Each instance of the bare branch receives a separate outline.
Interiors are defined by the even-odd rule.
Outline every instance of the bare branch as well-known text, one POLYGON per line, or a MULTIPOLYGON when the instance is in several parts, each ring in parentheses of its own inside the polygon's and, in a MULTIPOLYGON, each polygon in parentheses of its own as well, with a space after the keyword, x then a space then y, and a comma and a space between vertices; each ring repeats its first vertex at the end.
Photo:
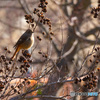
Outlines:
POLYGON ((66 56, 70 55, 77 45, 78 41, 79 40, 75 40, 75 41, 70 49, 65 53, 61 56, 61 59, 65 58, 66 56))
POLYGON ((47 98, 56 99, 67 100, 63 98, 63 96, 58 97, 50 95, 38 95, 36 96, 29 96, 25 97, 25 99, 29 99, 38 98, 47 98))
MULTIPOLYGON (((81 41, 83 41, 91 44, 95 44, 95 40, 92 40, 88 39, 83 35, 76 29, 76 26, 74 26, 74 32, 77 38, 81 41)), ((100 38, 99 40, 98 38, 99 41, 97 41, 97 44, 100 44, 100 38)))
POLYGON ((75 80, 71 79, 73 80, 66 80, 55 82, 49 83, 45 85, 38 87, 27 92, 17 96, 11 98, 10 100, 20 100, 21 99, 28 94, 33 92, 34 91, 35 91, 42 88, 50 86, 55 84, 59 84, 67 82, 73 82, 75 80))

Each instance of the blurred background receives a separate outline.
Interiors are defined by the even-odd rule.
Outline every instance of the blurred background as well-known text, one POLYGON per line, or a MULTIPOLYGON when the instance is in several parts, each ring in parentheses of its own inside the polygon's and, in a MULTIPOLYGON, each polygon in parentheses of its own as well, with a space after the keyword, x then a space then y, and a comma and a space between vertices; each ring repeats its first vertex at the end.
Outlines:
MULTIPOLYGON (((68 21, 66 20, 68 16, 68 18, 75 17, 79 17, 80 19, 78 23, 81 23, 80 27, 80 31, 83 33, 85 33, 91 29, 92 29, 100 24, 99 23, 98 19, 94 19, 91 15, 90 13, 91 9, 91 7, 95 7, 97 4, 97 0, 89 0, 86 2, 83 0, 84 4, 83 2, 82 5, 84 7, 76 8, 78 7, 73 8, 73 4, 76 5, 77 5, 78 0, 59 0, 56 1, 50 0, 48 6, 48 14, 47 12, 46 16, 51 19, 52 23, 52 29, 55 34, 55 38, 56 37, 58 38, 55 40, 57 43, 62 41, 62 34, 63 32, 64 36, 63 42, 65 43, 68 37, 65 35, 67 35, 68 25, 67 26, 68 21), (65 8, 64 4, 67 6, 65 8), (66 2, 69 3, 66 5, 66 4, 66 2), (67 12, 66 10, 67 8, 67 12), (85 5, 86 4, 88 5, 85 5)), ((20 36, 28 27, 28 26, 25 20, 24 15, 28 13, 27 7, 28 5, 28 9, 32 12, 34 8, 38 6, 39 0, 25 0, 27 1, 21 0, 22 1, 18 0, 0 0, 0 30, 1 48, 6 46, 10 48, 9 49, 13 50, 13 46, 16 42, 17 40, 20 36), (24 5, 27 8, 23 8, 24 5), (21 1, 23 4, 23 6, 22 7, 21 1)), ((39 27, 34 31, 36 31, 35 33, 36 35, 41 33, 42 30, 45 30, 41 28, 43 27, 39 27)), ((91 37, 93 33, 92 31, 91 35, 91 37)), ((61 44, 60 42, 59 46, 61 44)), ((82 0, 79 0, 80 1, 82 0)), ((60 49, 60 46, 59 47, 60 49)))
MULTIPOLYGON (((29 70, 32 75, 33 71, 38 76, 42 74, 45 69, 49 70, 51 65, 53 64, 47 62, 47 59, 46 59, 38 53, 38 52, 42 51, 44 54, 48 54, 48 58, 53 60, 57 65, 59 69, 59 71, 52 70, 51 73, 46 76, 48 78, 48 82, 59 81, 57 80, 63 79, 66 77, 68 78, 73 76, 77 76, 76 74, 77 70, 81 67, 83 61, 87 55, 87 54, 91 52, 93 47, 96 42, 97 36, 100 29, 100 19, 99 15, 98 18, 94 18, 91 12, 92 7, 97 7, 98 5, 98 0, 48 0, 47 13, 44 15, 51 20, 52 26, 52 31, 55 35, 51 35, 52 39, 52 40, 49 39, 47 34, 49 33, 49 29, 47 25, 38 24, 36 28, 34 33, 35 35, 35 43, 33 47, 31 48, 35 51, 32 52, 32 63, 31 70, 29 70), (42 40, 40 42, 37 38, 38 35, 42 40), (61 60, 59 61, 60 56, 61 60), (49 66, 49 68, 47 69, 46 68, 49 66)), ((4 51, 3 52, 4 47, 8 47, 9 50, 11 50, 11 54, 8 55, 8 58, 12 56, 14 52, 14 48, 13 47, 16 42, 21 35, 29 28, 29 26, 26 22, 25 18, 24 17, 25 14, 30 14, 33 12, 34 8, 37 8, 40 0, 0 0, 0 52, 3 53, 4 51)), ((56 95, 58 96, 63 95, 62 91, 66 91, 70 88, 71 90, 75 91, 76 88, 71 84, 62 84, 59 86, 56 85, 56 90, 52 87, 48 87, 43 90, 44 95, 46 93, 52 95, 56 95), (62 86, 65 86, 65 90, 63 90, 62 86)), ((82 70, 79 71, 78 76, 83 74, 84 72, 88 72, 90 64, 87 59, 82 70)), ((96 97, 94 97, 89 100, 95 99, 96 100, 100 100, 96 97)), ((100 89, 100 83, 96 89, 96 90, 100 89)), ((37 19, 36 15, 33 15, 36 21, 37 21, 37 19)), ((97 42, 97 46, 98 44, 99 46, 100 42, 97 42)), ((42 100, 48 100, 46 99, 39 99, 42 100)), ((66 92, 63 93, 66 94, 66 92)), ((49 99, 52 100, 54 99, 49 99)), ((76 99, 79 100, 81 99, 76 99)))

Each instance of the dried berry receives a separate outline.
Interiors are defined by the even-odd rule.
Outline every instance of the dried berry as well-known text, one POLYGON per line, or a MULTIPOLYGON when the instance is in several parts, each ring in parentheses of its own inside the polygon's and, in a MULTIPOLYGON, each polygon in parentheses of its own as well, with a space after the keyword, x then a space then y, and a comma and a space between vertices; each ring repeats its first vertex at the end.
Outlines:
POLYGON ((6 46, 4 49, 6 52, 8 50, 6 46))

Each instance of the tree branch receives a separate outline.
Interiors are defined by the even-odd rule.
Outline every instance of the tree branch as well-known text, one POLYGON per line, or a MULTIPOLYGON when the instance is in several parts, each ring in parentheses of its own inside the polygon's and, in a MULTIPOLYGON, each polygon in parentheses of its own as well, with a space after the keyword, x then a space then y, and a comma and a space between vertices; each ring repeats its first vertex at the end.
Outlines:
POLYGON ((49 83, 45 85, 38 87, 27 92, 19 95, 11 98, 10 100, 19 100, 25 97, 27 94, 32 93, 32 92, 42 88, 46 87, 57 84, 61 84, 67 82, 73 82, 75 80, 73 79, 69 80, 66 80, 54 82, 49 83))
POLYGON ((61 59, 65 58, 66 56, 70 55, 77 45, 78 41, 79 40, 75 40, 75 41, 70 49, 65 53, 61 56, 61 59))
MULTIPOLYGON (((92 40, 88 39, 83 35, 76 29, 76 26, 74 26, 74 32, 76 36, 78 39, 78 40, 86 42, 91 44, 95 44, 95 41, 97 40, 92 40)), ((100 44, 100 38, 99 40, 98 38, 99 41, 97 41, 97 44, 100 44)))
POLYGON ((36 96, 28 96, 23 99, 27 99, 40 98, 47 98, 48 100, 48 98, 52 99, 56 99, 67 100, 63 98, 63 96, 58 97, 50 95, 38 95, 36 96))

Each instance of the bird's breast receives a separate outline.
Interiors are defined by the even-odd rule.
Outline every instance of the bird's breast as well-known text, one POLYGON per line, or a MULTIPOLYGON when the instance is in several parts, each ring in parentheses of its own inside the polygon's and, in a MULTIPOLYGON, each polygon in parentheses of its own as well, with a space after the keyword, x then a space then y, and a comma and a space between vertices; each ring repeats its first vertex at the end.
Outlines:
POLYGON ((22 49, 28 49, 32 47, 34 43, 34 37, 32 33, 32 36, 20 45, 22 49))

